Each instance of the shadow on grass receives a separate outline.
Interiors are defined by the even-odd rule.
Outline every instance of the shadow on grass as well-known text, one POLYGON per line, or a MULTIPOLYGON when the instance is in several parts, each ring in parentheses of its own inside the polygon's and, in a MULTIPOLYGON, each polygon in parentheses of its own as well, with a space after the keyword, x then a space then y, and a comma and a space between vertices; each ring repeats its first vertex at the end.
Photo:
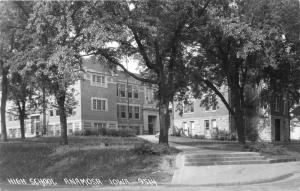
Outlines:
POLYGON ((159 161, 159 157, 154 156, 138 155, 132 150, 119 150, 115 149, 113 150, 109 149, 99 150, 77 150, 59 154, 53 154, 54 151, 54 147, 47 145, 37 145, 7 144, 0 146, 0 177, 1 181, 5 181, 8 178, 24 178, 26 179, 38 177, 46 178, 52 178, 58 182, 62 182, 63 178, 78 178, 95 177, 104 179, 113 178, 121 178, 148 174, 158 167, 159 161))
MULTIPOLYGON (((136 180, 137 177, 161 176, 161 174, 153 174, 153 172, 161 171, 160 166, 162 160, 164 156, 145 153, 140 155, 135 149, 108 148, 102 149, 103 148, 89 147, 92 149, 82 149, 85 145, 98 145, 104 142, 112 145, 121 144, 142 144, 146 142, 141 139, 132 137, 128 138, 112 137, 69 137, 69 146, 63 146, 59 145, 59 137, 41 137, 39 138, 33 138, 15 141, 12 143, 4 143, 0 144, 0 182, 6 182, 8 178, 22 178, 26 179, 33 178, 51 178, 59 183, 63 183, 63 178, 99 178, 105 180, 112 178, 127 178, 136 180), (62 150, 64 152, 57 152, 62 150)), ((157 181, 160 181, 160 177, 157 181)))

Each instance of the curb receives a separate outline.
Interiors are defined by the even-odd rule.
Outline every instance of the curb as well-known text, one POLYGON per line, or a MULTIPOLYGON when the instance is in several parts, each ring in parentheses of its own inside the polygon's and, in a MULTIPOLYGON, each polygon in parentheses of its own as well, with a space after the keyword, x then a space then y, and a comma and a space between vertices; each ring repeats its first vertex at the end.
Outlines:
POLYGON ((157 186, 162 185, 170 187, 186 187, 184 186, 196 187, 200 186, 201 187, 210 187, 227 186, 238 186, 245 185, 260 184, 273 182, 282 180, 287 179, 293 176, 294 174, 295 173, 290 173, 288 174, 287 174, 272 178, 268 179, 264 179, 255 181, 235 182, 231 183, 224 183, 206 184, 157 184, 159 185, 157 186))

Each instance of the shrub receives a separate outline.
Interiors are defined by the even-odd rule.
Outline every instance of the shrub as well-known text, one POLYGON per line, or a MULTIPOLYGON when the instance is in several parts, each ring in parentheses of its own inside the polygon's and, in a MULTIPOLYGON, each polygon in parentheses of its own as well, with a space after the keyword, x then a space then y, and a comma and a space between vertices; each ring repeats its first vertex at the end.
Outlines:
POLYGON ((99 133, 98 129, 89 128, 85 128, 82 133, 82 135, 86 136, 99 135, 99 133))
POLYGON ((116 129, 98 128, 100 129, 94 128, 85 128, 84 130, 80 131, 75 131, 73 134, 73 135, 78 136, 90 136, 94 135, 99 136, 99 135, 104 136, 108 136, 125 137, 131 137, 135 136, 134 130, 128 128, 124 129, 116 129))
POLYGON ((107 129, 106 131, 106 135, 111 136, 126 137, 130 137, 135 136, 134 130, 127 128, 125 129, 107 129))
POLYGON ((236 140, 236 136, 228 131, 224 130, 220 130, 216 129, 216 130, 211 132, 211 138, 215 140, 230 141, 234 141, 236 140))
POLYGON ((83 131, 77 131, 79 130, 75 131, 74 131, 73 135, 78 136, 79 136, 83 135, 83 131))
POLYGON ((250 151, 258 152, 267 154, 272 155, 283 155, 287 154, 287 149, 280 145, 274 145, 270 143, 258 142, 254 143, 246 144, 244 148, 250 151))
POLYGON ((180 151, 176 149, 168 146, 169 145, 163 144, 155 144, 147 142, 146 143, 140 144, 135 145, 134 149, 132 150, 136 153, 142 155, 154 155, 167 154, 176 153, 180 151))
POLYGON ((182 129, 175 128, 171 135, 172 136, 181 136, 182 129))

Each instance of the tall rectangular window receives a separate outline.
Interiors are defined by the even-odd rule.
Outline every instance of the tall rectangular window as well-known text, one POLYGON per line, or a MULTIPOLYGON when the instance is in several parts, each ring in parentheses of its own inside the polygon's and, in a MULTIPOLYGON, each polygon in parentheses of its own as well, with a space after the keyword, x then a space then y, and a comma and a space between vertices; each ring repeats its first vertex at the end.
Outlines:
POLYGON ((139 98, 138 87, 137 86, 133 86, 133 96, 136 100, 137 99, 139 98))
POLYGON ((154 102, 154 93, 152 89, 146 88, 146 96, 145 94, 146 97, 145 98, 147 103, 149 104, 153 104, 154 102))
POLYGON ((133 118, 133 106, 129 106, 128 113, 128 118, 133 118))
POLYGON ((106 107, 107 101, 106 99, 96 98, 92 98, 92 110, 99 111, 106 111, 107 109, 107 105, 106 107))
POLYGON ((120 114, 121 118, 126 118, 126 106, 124 105, 120 105, 120 114))
POLYGON ((133 97, 133 93, 132 90, 133 90, 132 87, 133 89, 132 85, 129 85, 128 84, 127 89, 128 98, 132 98, 133 97))
POLYGON ((210 120, 205 120, 204 123, 205 129, 208 130, 210 128, 209 121, 210 120))
POLYGON ((134 107, 135 119, 139 119, 140 111, 139 106, 136 106, 134 107))
POLYGON ((126 85, 124 84, 118 84, 118 96, 125 98, 126 96, 126 85))
POLYGON ((283 104, 283 114, 286 115, 287 111, 287 103, 284 99, 283 104))
POLYGON ((49 115, 52 116, 54 115, 53 110, 49 110, 49 115))

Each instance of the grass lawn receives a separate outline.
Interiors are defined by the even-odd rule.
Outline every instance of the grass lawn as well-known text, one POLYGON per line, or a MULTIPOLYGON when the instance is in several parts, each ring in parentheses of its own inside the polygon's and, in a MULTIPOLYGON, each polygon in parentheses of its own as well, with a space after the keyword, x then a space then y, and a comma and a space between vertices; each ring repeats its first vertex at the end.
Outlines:
POLYGON ((98 137, 94 136, 80 137, 69 137, 69 145, 65 146, 59 145, 59 137, 52 137, 30 138, 23 140, 18 139, 12 140, 8 143, 0 143, 0 182, 6 182, 7 178, 22 178, 26 179, 33 178, 53 178, 57 183, 62 183, 64 178, 98 178, 104 180, 111 178, 117 178, 122 179, 126 178, 133 181, 140 177, 154 178, 158 182, 167 182, 171 180, 174 169, 174 164, 175 154, 163 155, 139 154, 133 149, 135 145, 144 143, 145 141, 136 137, 98 137))

